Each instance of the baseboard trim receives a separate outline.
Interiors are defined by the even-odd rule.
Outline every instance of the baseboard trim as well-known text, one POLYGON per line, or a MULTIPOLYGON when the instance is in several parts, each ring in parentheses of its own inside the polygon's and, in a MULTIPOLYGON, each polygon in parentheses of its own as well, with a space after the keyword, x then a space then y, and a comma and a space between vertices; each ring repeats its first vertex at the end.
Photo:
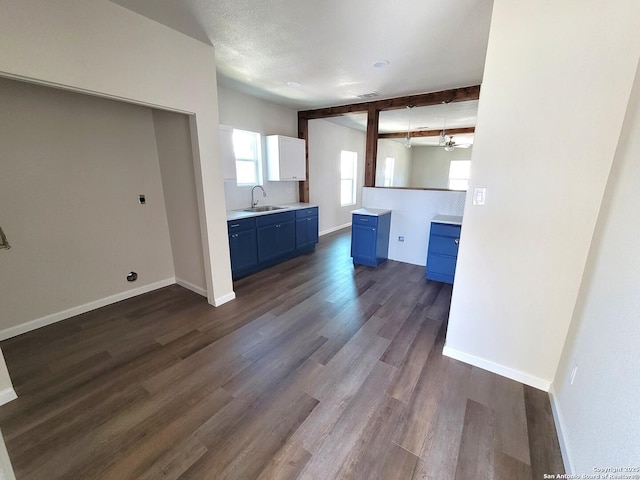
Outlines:
POLYGON ((231 293, 224 295, 220 297, 214 298, 214 303, 212 304, 216 307, 221 306, 221 305, 233 300, 236 298, 235 292, 231 292, 231 293))
POLYGON ((351 226, 352 224, 353 223, 349 222, 348 223, 327 229, 320 232, 319 231, 319 236, 322 236, 351 226))
POLYGON ((11 387, 0 390, 0 405, 3 405, 17 398, 17 395, 15 391, 12 387, 11 387))
POLYGON ((202 296, 207 297, 207 290, 192 283, 182 279, 176 277, 175 282, 177 284, 202 296))
POLYGON ((84 313, 124 300, 161 288, 177 283, 175 277, 171 277, 166 279, 119 293, 62 311, 44 316, 0 331, 0 340, 5 340, 66 319, 84 313))
POLYGON ((544 391, 548 392, 551 385, 551 382, 539 378, 528 374, 493 362, 452 348, 445 345, 443 350, 443 354, 449 357, 500 375, 544 391))
POLYGON ((564 466, 567 474, 573 474, 574 471, 565 440, 562 417, 557 404, 555 391, 552 383, 549 392, 552 413, 556 428, 560 448, 564 466))

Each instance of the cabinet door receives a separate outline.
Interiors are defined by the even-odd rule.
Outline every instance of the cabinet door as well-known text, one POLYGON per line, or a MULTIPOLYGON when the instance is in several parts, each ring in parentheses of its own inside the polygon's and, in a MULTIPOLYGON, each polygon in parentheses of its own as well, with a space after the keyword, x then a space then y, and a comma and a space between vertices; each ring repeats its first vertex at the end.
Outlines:
POLYGON ((233 143, 233 128, 225 125, 219 125, 220 151, 223 175, 224 181, 236 181, 237 178, 236 169, 235 157, 233 143))
POLYGON ((370 261, 375 263, 376 257, 375 253, 376 251, 376 243, 377 237, 376 228, 367 226, 357 225, 352 225, 352 238, 351 253, 354 260, 357 258, 370 261))
POLYGON ((317 215, 312 217, 302 218, 296 220, 296 248, 300 248, 317 243, 318 243, 318 219, 317 215))
POLYGON ((261 263, 287 254, 295 250, 295 222, 289 221, 258 228, 258 256, 261 263))
POLYGON ((280 178, 283 180, 306 180, 305 144, 304 140, 285 137, 280 137, 279 153, 280 169, 280 178))
POLYGON ((229 238, 231 262, 232 271, 236 272, 241 271, 254 266, 258 264, 258 257, 256 231, 252 229, 235 233, 229 234, 229 238))

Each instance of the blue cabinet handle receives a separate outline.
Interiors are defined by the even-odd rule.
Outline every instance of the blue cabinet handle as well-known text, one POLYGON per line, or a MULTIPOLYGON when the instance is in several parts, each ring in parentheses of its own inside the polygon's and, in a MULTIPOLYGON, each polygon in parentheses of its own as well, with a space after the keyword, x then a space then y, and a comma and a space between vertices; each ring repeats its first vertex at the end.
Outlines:
POLYGON ((231 224, 231 226, 230 224, 231 228, 238 227, 241 225, 239 224, 231 224))
POLYGON ((455 240, 454 238, 454 243, 457 245, 459 245, 459 240, 461 239, 457 238, 455 240))

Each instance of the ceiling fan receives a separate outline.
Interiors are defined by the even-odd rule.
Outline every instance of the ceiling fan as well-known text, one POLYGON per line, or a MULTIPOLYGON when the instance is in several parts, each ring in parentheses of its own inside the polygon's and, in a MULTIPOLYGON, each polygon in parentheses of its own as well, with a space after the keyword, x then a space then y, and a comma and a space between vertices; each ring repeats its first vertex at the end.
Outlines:
POLYGON ((443 128, 440 133, 439 140, 439 146, 444 147, 444 150, 448 152, 452 151, 456 148, 467 148, 471 147, 471 144, 457 144, 453 139, 453 135, 446 135, 446 115, 448 107, 450 101, 448 102, 443 102, 445 105, 445 110, 443 128))

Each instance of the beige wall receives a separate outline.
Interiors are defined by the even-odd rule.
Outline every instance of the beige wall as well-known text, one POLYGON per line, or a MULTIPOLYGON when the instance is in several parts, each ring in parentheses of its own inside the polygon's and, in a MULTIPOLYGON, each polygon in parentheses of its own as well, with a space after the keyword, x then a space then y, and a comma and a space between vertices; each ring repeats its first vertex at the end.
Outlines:
MULTIPOLYGON (((293 203, 298 201, 298 182, 271 182, 267 180, 267 168, 265 142, 264 136, 277 134, 298 138, 297 114, 295 110, 266 101, 228 88, 218 87, 218 95, 220 123, 234 128, 256 132, 262 134, 263 184, 264 188, 267 193, 267 198, 260 198, 260 204, 272 204, 293 203)), ((240 209, 250 206, 251 200, 251 186, 237 186, 235 182, 225 182, 225 197, 227 209, 240 209)))
POLYGON ((580 2, 518 2, 495 0, 475 135, 470 188, 487 187, 486 206, 472 206, 472 194, 467 197, 446 345, 446 354, 547 390, 554 377, 575 304, 598 212, 620 132, 640 52, 640 3, 635 0, 619 1, 613 9, 610 4, 592 0, 580 2))
POLYGON ((454 160, 470 160, 473 148, 471 147, 467 149, 457 148, 448 153, 443 147, 429 146, 417 146, 412 148, 410 186, 415 187, 438 188, 448 188, 450 162, 454 160))
POLYGON ((319 233, 326 233, 351 222, 351 211, 362 206, 362 188, 364 180, 365 133, 361 131, 339 125, 323 119, 309 121, 309 127, 310 202, 319 205, 319 233), (355 151, 358 156, 356 199, 356 205, 341 207, 340 202, 340 162, 341 150, 355 151))
POLYGON ((176 282, 206 296, 206 282, 200 229, 190 133, 189 119, 187 115, 153 109, 153 120, 157 150, 160 167, 175 272, 176 282))
POLYGON ((2 0, 0 20, 0 43, 4 52, 0 57, 0 76, 18 77, 61 87, 194 114, 190 117, 194 162, 208 297, 210 303, 218 305, 234 298, 231 276, 222 175, 219 152, 215 54, 213 47, 192 39, 110 2, 101 0, 63 0, 55 2, 43 2, 39 0, 22 0, 18 2, 2 0))
POLYGON ((640 250, 637 245, 640 234, 640 126, 640 74, 636 74, 635 86, 599 216, 572 322, 553 387, 558 424, 564 438, 565 462, 571 473, 591 473, 593 466, 624 466, 639 465, 638 439, 640 414, 638 365, 640 338, 639 316, 640 306, 640 250), (575 364, 578 368, 572 385, 569 380, 575 364))
POLYGON ((172 279, 174 274, 151 110, 147 108, 0 78, 0 144, 2 148, 0 159, 0 199, 2 226, 13 248, 0 251, 0 269, 6 281, 0 282, 1 303, 0 332, 34 320, 130 290, 172 279), (127 282, 125 277, 130 270, 139 273, 137 282, 127 282), (143 206, 138 203, 138 194, 146 194, 147 203, 143 206))

